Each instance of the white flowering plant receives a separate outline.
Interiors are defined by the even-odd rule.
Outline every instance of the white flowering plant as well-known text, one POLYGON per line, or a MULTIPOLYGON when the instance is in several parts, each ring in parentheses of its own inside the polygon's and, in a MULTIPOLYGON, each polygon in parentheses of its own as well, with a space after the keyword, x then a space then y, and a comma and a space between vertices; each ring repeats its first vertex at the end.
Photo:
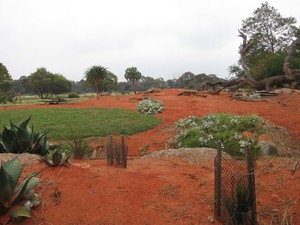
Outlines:
POLYGON ((138 104, 137 109, 140 112, 144 114, 154 115, 155 114, 160 113, 164 111, 164 105, 162 101, 151 99, 144 99, 138 104))
POLYGON ((252 139, 248 137, 243 137, 242 132, 247 131, 259 134, 264 133, 263 120, 255 115, 248 115, 240 116, 228 114, 212 114, 201 118, 193 116, 181 119, 173 125, 176 127, 181 129, 181 133, 172 138, 169 143, 170 143, 172 147, 207 147, 216 148, 216 144, 218 140, 222 140, 222 149, 228 153, 235 156, 240 156, 244 154, 245 145, 249 145, 251 151, 255 151, 256 156, 259 151, 258 142, 256 139, 252 139))

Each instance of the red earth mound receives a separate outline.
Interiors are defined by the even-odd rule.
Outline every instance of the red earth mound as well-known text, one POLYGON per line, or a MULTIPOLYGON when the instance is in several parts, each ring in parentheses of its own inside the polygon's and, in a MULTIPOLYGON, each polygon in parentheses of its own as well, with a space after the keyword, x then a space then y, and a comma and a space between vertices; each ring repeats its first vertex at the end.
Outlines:
MULTIPOLYGON (((197 164, 188 163, 179 158, 161 158, 141 159, 133 158, 128 161, 128 167, 125 169, 107 166, 105 160, 73 161, 71 167, 61 167, 49 168, 42 164, 28 165, 24 167, 24 174, 45 169, 40 176, 42 181, 36 189, 42 200, 42 204, 33 211, 32 218, 21 221, 19 224, 109 224, 210 224, 207 218, 214 215, 213 209, 214 195, 214 172, 212 160, 197 164)), ((139 156, 140 152, 139 148, 149 145, 148 153, 164 149, 168 139, 174 135, 173 123, 179 119, 191 115, 200 117, 213 113, 254 114, 285 128, 296 141, 300 142, 300 122, 299 111, 300 95, 296 94, 275 96, 270 98, 271 101, 247 102, 232 100, 226 92, 219 95, 209 95, 205 98, 198 96, 177 96, 180 90, 163 90, 159 93, 150 93, 146 97, 162 100, 165 106, 165 111, 157 115, 163 119, 163 123, 154 129, 127 137, 126 142, 129 149, 129 156, 139 156)), ((290 170, 299 158, 292 158, 268 158, 258 160, 256 166, 256 184, 258 217, 260 224, 279 224, 286 219, 291 219, 292 223, 287 222, 282 224, 300 224, 300 205, 298 200, 300 191, 300 173, 299 168, 293 175, 290 170)), ((16 108, 44 107, 114 107, 135 110, 138 100, 145 97, 142 93, 137 95, 111 96, 101 96, 99 100, 91 99, 87 101, 62 105, 39 105, 12 107, 7 107, 0 110, 12 110, 16 108)), ((4 224, 9 219, 5 216, 1 216, 0 223, 4 224)), ((93 138, 93 145, 99 145, 93 138)), ((214 224, 220 224, 215 220, 214 224)))

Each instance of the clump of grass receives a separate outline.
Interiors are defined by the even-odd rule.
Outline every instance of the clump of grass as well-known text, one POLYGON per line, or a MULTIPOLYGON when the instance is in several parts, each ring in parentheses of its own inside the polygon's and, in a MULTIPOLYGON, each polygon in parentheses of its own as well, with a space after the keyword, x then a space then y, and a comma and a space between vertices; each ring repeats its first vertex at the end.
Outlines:
POLYGON ((88 159, 92 151, 92 149, 87 140, 83 139, 82 138, 73 136, 72 139, 72 141, 66 146, 67 150, 72 156, 73 159, 88 159))
POLYGON ((240 156, 244 155, 245 146, 249 146, 252 154, 257 155, 259 154, 260 148, 258 145, 258 140, 254 138, 244 137, 242 134, 245 130, 256 134, 260 134, 264 133, 263 120, 255 115, 250 115, 240 116, 228 114, 212 114, 201 118, 198 118, 191 116, 179 120, 175 125, 180 130, 180 134, 176 136, 169 141, 170 147, 207 147, 216 148, 217 141, 221 139, 223 150, 234 156, 240 156))

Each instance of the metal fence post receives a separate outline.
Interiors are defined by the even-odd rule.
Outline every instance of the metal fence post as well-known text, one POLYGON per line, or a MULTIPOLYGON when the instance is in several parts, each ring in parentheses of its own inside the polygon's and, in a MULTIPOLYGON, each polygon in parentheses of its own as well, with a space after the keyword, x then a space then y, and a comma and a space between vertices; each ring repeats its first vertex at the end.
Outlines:
POLYGON ((221 141, 218 141, 217 146, 217 152, 215 166, 216 164, 215 173, 215 214, 216 218, 220 218, 221 214, 221 158, 222 154, 221 149, 222 151, 221 145, 221 141))
POLYGON ((253 161, 253 160, 250 153, 250 149, 249 146, 246 146, 245 149, 247 165, 247 171, 249 190, 250 203, 251 211, 251 225, 255 225, 259 224, 257 222, 256 201, 255 184, 254 168, 253 161))

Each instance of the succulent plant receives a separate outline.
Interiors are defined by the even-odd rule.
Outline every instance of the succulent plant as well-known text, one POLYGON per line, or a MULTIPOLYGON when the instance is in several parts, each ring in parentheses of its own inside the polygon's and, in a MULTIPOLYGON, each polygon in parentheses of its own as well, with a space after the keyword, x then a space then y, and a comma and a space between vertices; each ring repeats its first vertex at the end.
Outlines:
POLYGON ((47 141, 46 132, 35 133, 33 127, 29 128, 28 124, 31 118, 31 116, 23 122, 18 126, 11 121, 9 126, 5 126, 1 134, 0 132, 0 153, 29 153, 34 154, 45 155, 49 148, 49 142, 47 141))
POLYGON ((51 145, 49 152, 48 150, 48 154, 46 156, 42 156, 41 158, 43 162, 44 162, 48 165, 53 167, 56 166, 67 166, 69 165, 69 161, 68 161, 71 155, 72 154, 68 154, 65 152, 61 151, 61 149, 56 145, 52 146, 51 145))
POLYGON ((30 208, 36 206, 40 204, 40 200, 38 195, 34 193, 33 189, 40 181, 41 179, 34 177, 41 172, 35 172, 26 178, 18 186, 18 182, 21 172, 21 166, 18 157, 16 157, 11 160, 6 161, 1 163, 0 170, 0 215, 6 214, 8 212, 12 220, 18 220, 23 217, 30 217, 30 208))

